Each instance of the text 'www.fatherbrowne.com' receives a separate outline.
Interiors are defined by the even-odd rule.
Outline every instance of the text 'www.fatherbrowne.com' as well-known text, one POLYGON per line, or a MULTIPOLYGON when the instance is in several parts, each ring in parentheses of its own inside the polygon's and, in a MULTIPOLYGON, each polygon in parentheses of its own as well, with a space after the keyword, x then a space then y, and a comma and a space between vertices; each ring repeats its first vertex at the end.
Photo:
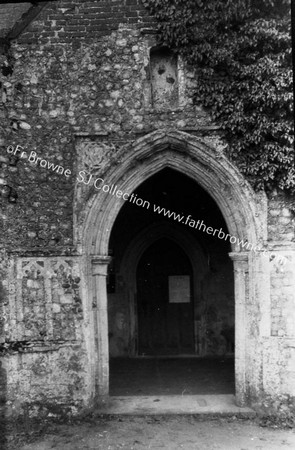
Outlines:
MULTIPOLYGON (((194 220, 191 215, 185 216, 155 204, 153 204, 153 212, 195 229, 216 237, 223 240, 227 240, 232 244, 238 244, 239 247, 246 250, 250 250, 255 252, 262 251, 258 246, 254 246, 245 239, 240 239, 228 233, 225 233, 222 228, 216 229, 206 226, 203 220, 194 220)), ((106 193, 115 197, 144 208, 148 210, 151 209, 151 203, 139 197, 137 194, 125 192, 116 185, 112 184, 107 184, 103 178, 95 178, 94 175, 84 171, 80 171, 77 178, 77 182, 82 183, 88 186, 92 186, 97 190, 106 193)), ((63 175, 68 178, 72 173, 70 169, 66 169, 61 165, 50 162, 43 158, 39 157, 35 151, 31 151, 29 155, 22 146, 18 145, 15 147, 11 145, 7 147, 7 152, 16 156, 27 159, 31 163, 54 172, 58 174, 63 175)), ((282 266, 288 261, 284 256, 276 255, 276 259, 282 266)), ((263 249, 263 253, 268 254, 267 250, 263 249)))

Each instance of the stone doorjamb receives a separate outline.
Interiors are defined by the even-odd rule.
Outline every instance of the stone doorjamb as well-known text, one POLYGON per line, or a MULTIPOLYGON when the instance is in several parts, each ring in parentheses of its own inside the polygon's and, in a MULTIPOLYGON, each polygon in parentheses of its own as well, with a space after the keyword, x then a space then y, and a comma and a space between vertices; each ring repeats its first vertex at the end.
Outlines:
POLYGON ((246 318, 246 314, 247 292, 249 292, 249 254, 245 252, 237 253, 232 251, 229 255, 233 262, 234 266, 234 279, 235 301, 235 382, 236 402, 239 407, 245 406, 246 402, 246 331, 247 327, 246 318))
POLYGON ((96 391, 96 395, 101 396, 109 395, 109 359, 108 336, 108 321, 107 298, 107 285, 106 281, 108 264, 110 263, 112 257, 96 255, 92 257, 93 292, 95 293, 93 300, 93 306, 95 319, 94 320, 94 334, 96 349, 95 379, 96 391))

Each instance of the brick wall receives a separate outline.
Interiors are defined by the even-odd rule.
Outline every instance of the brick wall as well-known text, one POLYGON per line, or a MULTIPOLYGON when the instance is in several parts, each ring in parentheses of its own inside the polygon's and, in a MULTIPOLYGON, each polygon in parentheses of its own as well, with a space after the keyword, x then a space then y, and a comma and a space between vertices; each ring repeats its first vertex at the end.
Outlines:
POLYGON ((36 40, 39 42, 49 42, 63 43, 76 41, 89 42, 108 34, 117 29, 120 25, 134 25, 140 28, 151 27, 155 26, 154 20, 150 17, 142 4, 141 0, 118 0, 92 1, 74 0, 72 1, 63 0, 56 2, 51 2, 38 17, 25 31, 20 37, 19 42, 28 43, 36 40))

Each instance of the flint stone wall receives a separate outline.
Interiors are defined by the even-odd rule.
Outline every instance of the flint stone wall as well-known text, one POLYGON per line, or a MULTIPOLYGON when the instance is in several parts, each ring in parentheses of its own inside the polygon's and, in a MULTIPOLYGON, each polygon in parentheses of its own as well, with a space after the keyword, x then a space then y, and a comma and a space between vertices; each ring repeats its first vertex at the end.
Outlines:
MULTIPOLYGON (((0 256, 0 326, 4 368, 7 376, 1 389, 10 414, 21 413, 28 404, 32 415, 43 408, 53 414, 52 405, 73 413, 90 404, 94 393, 91 379, 90 340, 91 319, 80 281, 83 277, 81 244, 74 231, 77 220, 84 221, 83 209, 89 194, 88 188, 77 182, 78 171, 83 170, 102 176, 107 165, 121 164, 116 155, 119 149, 127 148, 142 136, 154 130, 176 129, 202 136, 221 150, 225 145, 222 136, 203 109, 193 104, 192 95, 197 86, 197 79, 191 69, 178 60, 178 106, 159 108, 152 104, 149 71, 149 51, 156 43, 154 23, 138 0, 88 2, 76 1, 51 2, 12 45, 8 55, 1 55, 1 159, 1 186, 8 186, 0 198, 0 256), (29 157, 32 150, 36 155, 70 170, 72 176, 66 177, 28 161, 28 157, 19 159, 6 152, 9 145, 22 147, 29 157)), ((251 337, 246 351, 256 355, 252 360, 253 383, 249 388, 249 402, 262 404, 265 399, 277 405, 293 403, 292 383, 295 376, 294 357, 295 290, 294 213, 286 196, 276 195, 269 200, 268 235, 264 245, 276 255, 286 255, 288 262, 284 267, 274 267, 271 254, 261 270, 261 278, 265 291, 265 304, 254 304, 249 322, 255 324, 255 315, 267 310, 269 321, 262 330, 255 328, 247 331, 251 337)), ((140 162, 134 161, 140 171, 140 162)))

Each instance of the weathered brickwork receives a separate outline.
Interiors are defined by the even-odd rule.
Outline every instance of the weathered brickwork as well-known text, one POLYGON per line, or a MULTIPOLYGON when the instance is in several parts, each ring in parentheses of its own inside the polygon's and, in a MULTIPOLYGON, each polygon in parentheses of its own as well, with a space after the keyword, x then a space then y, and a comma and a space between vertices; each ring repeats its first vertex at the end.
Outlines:
MULTIPOLYGON (((203 109, 194 105, 192 98, 197 85, 195 74, 178 57, 177 66, 177 96, 173 90, 173 103, 153 101, 150 52, 156 45, 154 19, 148 16, 140 0, 108 1, 51 1, 11 45, 8 54, 1 55, 0 160, 0 341, 7 376, 5 397, 11 415, 30 405, 32 415, 45 408, 54 415, 58 408, 74 413, 91 404, 95 393, 94 384, 100 386, 100 376, 95 369, 100 348, 93 328, 104 326, 97 311, 98 292, 87 295, 92 278, 90 256, 95 255, 95 246, 86 256, 83 244, 83 227, 96 196, 106 195, 91 186, 97 177, 107 180, 120 167, 130 170, 128 155, 148 137, 153 143, 153 133, 179 131, 182 139, 204 144, 204 153, 215 147, 214 159, 221 159, 225 144, 221 133, 203 109), (59 174, 52 166, 61 166, 59 174)), ((235 267, 235 275, 244 287, 246 313, 239 318, 239 331, 246 335, 246 344, 240 352, 246 353, 242 383, 246 384, 247 403, 269 397, 280 404, 284 395, 291 402, 294 375, 295 317, 295 249, 294 218, 288 197, 277 195, 268 200, 268 217, 257 226, 261 250, 270 250, 266 256, 251 251, 249 268, 235 267), (282 255, 288 260, 281 265, 276 257, 282 255)), ((233 317, 231 300, 232 288, 225 288, 222 276, 223 257, 211 264, 212 274, 207 278, 210 291, 209 305, 219 295, 233 317)), ((183 165, 193 155, 172 136, 170 145, 175 153, 183 155, 183 165)), ((225 211, 233 193, 220 176, 220 188, 226 197, 222 206, 225 211)), ((145 163, 154 155, 148 154, 147 159, 134 157, 132 164, 138 172, 146 172, 145 163)), ((258 193, 249 208, 258 216, 264 205, 258 193)), ((204 164, 200 177, 205 184, 214 171, 204 164)), ((249 228, 246 215, 240 222, 245 229, 249 228)), ((159 154, 167 150, 165 146, 153 150, 159 154)), ((244 181, 239 184, 241 192, 247 188, 244 181)), ((125 173, 120 179, 121 184, 126 182, 125 173)), ((211 339, 207 335, 208 345, 214 346, 211 339)), ((234 219, 228 214, 227 225, 234 219)), ((246 206, 236 204, 237 210, 246 206)))
POLYGON ((92 42, 98 38, 103 37, 118 29, 119 25, 132 25, 139 28, 144 28, 156 25, 154 19, 149 17, 146 10, 142 4, 141 0, 124 0, 86 1, 80 0, 68 1, 51 2, 51 3, 26 30, 19 39, 19 42, 30 43, 35 39, 39 42, 69 43, 79 47, 79 42, 92 42))

